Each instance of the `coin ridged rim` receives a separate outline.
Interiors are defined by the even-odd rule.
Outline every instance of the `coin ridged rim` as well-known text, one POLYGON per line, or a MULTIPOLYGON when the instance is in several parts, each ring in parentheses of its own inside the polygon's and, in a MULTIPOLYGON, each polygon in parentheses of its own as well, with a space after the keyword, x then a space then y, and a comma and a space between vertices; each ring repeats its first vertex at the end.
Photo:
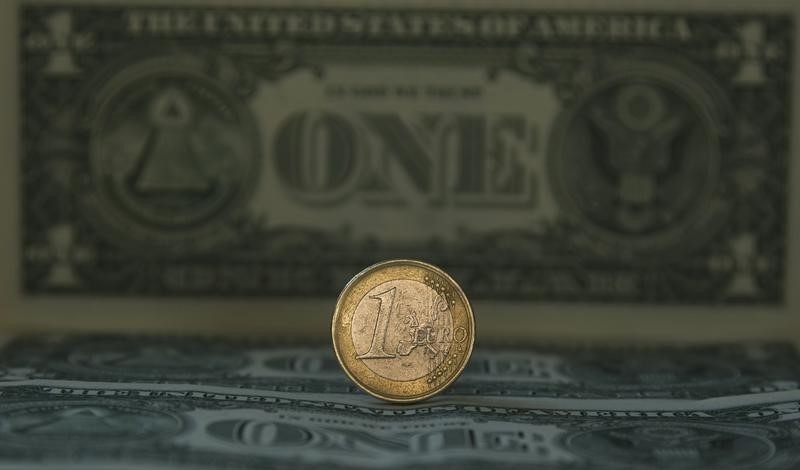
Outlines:
POLYGON ((334 350, 337 360, 347 376, 362 390, 372 396, 392 403, 407 404, 423 401, 444 391, 462 374, 471 357, 474 347, 474 343, 476 334, 474 312, 466 295, 458 283, 447 273, 439 267, 422 261, 409 259, 391 259, 372 264, 352 277, 344 287, 338 296, 331 322, 331 335, 334 350), (396 265, 412 265, 429 271, 443 278, 451 284, 462 301, 468 318, 468 322, 471 332, 464 356, 465 358, 457 370, 446 380, 427 393, 406 397, 400 397, 383 395, 370 389, 360 380, 350 372, 340 351, 336 337, 336 325, 342 309, 342 305, 346 298, 346 294, 367 275, 382 268, 396 265))

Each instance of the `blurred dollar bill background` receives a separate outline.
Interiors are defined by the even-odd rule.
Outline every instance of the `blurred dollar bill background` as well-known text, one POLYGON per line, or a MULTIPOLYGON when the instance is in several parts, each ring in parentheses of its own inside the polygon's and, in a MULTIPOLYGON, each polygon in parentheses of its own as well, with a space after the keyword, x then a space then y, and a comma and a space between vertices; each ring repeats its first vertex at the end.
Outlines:
POLYGON ((0 468, 384 468, 456 466, 463 468, 797 468, 800 464, 800 376, 795 342, 800 334, 797 136, 797 3, 788 1, 756 2, 291 2, 129 1, 0 2, 0 139, 6 152, 0 163, 0 209, 7 223, 0 233, 0 468), (395 257, 416 258, 442 266, 458 281, 475 306, 478 345, 466 373, 444 394, 420 405, 386 405, 362 394, 341 372, 326 338, 336 295, 352 275, 373 262, 395 257), (196 336, 192 333, 243 334, 251 338, 196 336))
POLYGON ((475 2, 440 6, 330 3, 217 5, 212 2, 163 4, 112 2, 80 5, 52 3, 3 4, 3 134, 7 152, 3 162, 3 323, 14 329, 254 330, 324 335, 335 295, 352 275, 373 262, 397 257, 420 258, 448 269, 475 303, 481 335, 703 339, 796 336, 796 196, 791 141, 796 132, 795 13, 791 3, 753 4, 720 2, 668 6, 652 2, 606 5, 511 5, 495 8, 475 2))

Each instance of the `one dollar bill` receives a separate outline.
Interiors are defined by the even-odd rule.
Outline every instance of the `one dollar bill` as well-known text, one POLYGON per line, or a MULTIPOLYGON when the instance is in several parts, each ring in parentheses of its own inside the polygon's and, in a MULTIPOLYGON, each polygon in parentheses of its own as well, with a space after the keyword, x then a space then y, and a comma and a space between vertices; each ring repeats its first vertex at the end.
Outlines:
POLYGON ((406 468, 411 463, 418 467, 590 469, 693 469, 796 468, 800 460, 800 438, 796 430, 800 407, 800 390, 797 386, 797 351, 786 344, 765 344, 646 348, 614 347, 482 347, 473 359, 474 367, 457 380, 451 392, 411 406, 386 403, 345 384, 345 373, 313 343, 233 338, 100 335, 19 337, 0 351, 0 468, 216 468, 406 468))
POLYGON ((640 400, 571 404, 561 407, 541 406, 534 401, 509 406, 501 402, 490 405, 445 401, 409 406, 390 406, 369 399, 350 403, 337 396, 268 393, 187 385, 77 382, 48 384, 41 381, 24 385, 0 385, 0 416, 4 425, 0 430, 0 468, 244 468, 406 468, 410 463, 423 468, 453 467, 472 469, 500 466, 507 468, 586 469, 730 469, 734 468, 795 469, 800 459, 796 429, 800 404, 797 392, 781 392, 755 397, 728 397, 707 401, 664 402, 640 400))
POLYGON ((704 9, 558 9, 383 5, 371 8, 324 3, 295 7, 270 4, 241 6, 54 3, 22 3, 7 20, 18 27, 17 142, 15 184, 8 290, 27 299, 73 298, 148 302, 163 313, 167 297, 268 302, 314 298, 330 300, 352 275, 371 263, 388 258, 421 258, 451 272, 471 298, 528 311, 545 301, 557 311, 611 304, 709 311, 730 305, 753 310, 785 309, 792 299, 791 218, 792 121, 795 74, 796 12, 788 8, 732 9, 713 1, 704 9))
MULTIPOLYGON (((702 399, 783 391, 800 390, 800 356, 793 345, 782 343, 732 344, 656 347, 518 345, 514 347, 479 344, 464 373, 446 392, 447 397, 537 399, 702 399)), ((188 383, 290 393, 311 393, 335 396, 361 393, 357 386, 347 378, 329 345, 306 341, 288 343, 274 339, 251 340, 216 338, 109 335, 19 337, 0 350, 0 382, 7 384, 27 383, 33 380, 158 383, 188 383)))

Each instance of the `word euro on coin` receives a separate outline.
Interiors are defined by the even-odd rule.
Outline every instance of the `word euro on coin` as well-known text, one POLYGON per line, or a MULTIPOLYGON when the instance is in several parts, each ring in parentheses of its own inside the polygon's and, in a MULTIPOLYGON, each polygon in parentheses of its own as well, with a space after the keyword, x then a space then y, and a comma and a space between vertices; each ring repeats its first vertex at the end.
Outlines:
POLYGON ((415 402, 431 397, 448 387, 463 371, 471 355, 474 343, 475 327, 472 309, 463 291, 451 277, 437 267, 419 261, 407 260, 390 260, 373 265, 358 274, 345 286, 338 299, 332 322, 333 345, 339 362, 349 377, 366 392, 376 397, 393 402, 415 402))

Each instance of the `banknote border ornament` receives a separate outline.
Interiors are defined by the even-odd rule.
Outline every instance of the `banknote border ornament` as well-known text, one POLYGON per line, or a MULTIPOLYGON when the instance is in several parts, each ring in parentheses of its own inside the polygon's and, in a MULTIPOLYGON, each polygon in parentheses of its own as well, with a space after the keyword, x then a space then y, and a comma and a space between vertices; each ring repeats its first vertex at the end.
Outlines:
MULTIPOLYGON (((572 98, 573 102, 566 106, 554 123, 548 151, 548 169, 551 176, 553 193, 558 203, 575 223, 597 242, 595 249, 604 252, 609 249, 651 256, 674 251, 680 246, 683 251, 704 239, 697 234, 712 234, 717 232, 729 208, 720 195, 720 183, 725 177, 722 167, 726 164, 723 146, 731 106, 724 95, 702 71, 672 56, 669 67, 652 60, 639 59, 611 60, 602 66, 594 82, 572 98), (679 222, 670 228, 655 230, 651 233, 629 234, 602 225, 592 218, 593 202, 587 201, 579 202, 574 190, 576 186, 587 187, 575 181, 568 183, 569 175, 576 171, 577 162, 570 163, 574 158, 567 157, 569 142, 576 140, 570 133, 572 124, 580 118, 588 103, 606 90, 628 84, 629 88, 636 86, 660 88, 681 97, 702 125, 708 141, 702 144, 708 146, 707 152, 698 152, 701 160, 697 165, 705 171, 704 179, 694 182, 695 203, 684 201, 684 214, 678 214, 679 222)), ((674 214, 667 213, 660 216, 676 218, 674 214)), ((593 190, 600 191, 599 185, 592 185, 593 190)), ((628 115, 628 120, 632 122, 637 119, 628 115)), ((640 142, 630 142, 631 147, 640 142)), ((694 155, 684 158, 691 160, 694 155)))
POLYGON ((153 56, 132 62, 115 70, 107 77, 101 75, 98 80, 98 89, 90 99, 90 108, 96 110, 90 123, 90 167, 93 183, 83 201, 99 231, 134 244, 156 249, 163 248, 193 251, 209 249, 237 236, 226 226, 242 209, 255 189, 260 161, 258 157, 259 141, 254 119, 243 100, 242 92, 252 91, 243 86, 246 80, 233 64, 214 57, 188 53, 174 53, 153 56), (241 138, 238 160, 245 168, 230 168, 225 170, 240 180, 238 185, 223 184, 225 190, 232 194, 222 194, 211 207, 194 209, 197 213, 188 218, 148 217, 144 208, 131 207, 111 186, 106 175, 114 170, 114 164, 102 155, 97 143, 99 130, 115 111, 115 101, 124 90, 134 89, 138 86, 153 87, 152 83, 166 78, 199 88, 197 92, 217 101, 218 106, 226 108, 218 111, 236 122, 241 138))
MULTIPOLYGON (((52 424, 53 418, 61 413, 66 420, 81 412, 75 410, 86 410, 92 419, 104 420, 107 418, 102 412, 98 413, 91 410, 121 410, 133 416, 142 416, 159 417, 161 427, 142 428, 139 423, 119 421, 126 429, 134 431, 134 435, 118 436, 108 432, 103 436, 93 436, 92 443, 93 448, 109 448, 121 443, 134 444, 149 443, 168 436, 178 435, 186 429, 188 424, 179 412, 156 401, 140 400, 122 400, 114 398, 99 398, 95 397, 88 399, 75 398, 69 399, 48 399, 29 402, 13 402, 0 406, 0 419, 5 422, 0 428, 1 444, 18 446, 35 447, 43 438, 42 434, 28 437, 18 432, 11 424, 10 417, 19 416, 24 417, 31 413, 45 414, 49 411, 51 415, 50 420, 43 420, 43 425, 52 424)), ((48 448, 73 448, 82 436, 76 428, 76 434, 64 433, 57 435, 47 435, 48 448)), ((33 428, 30 421, 25 428, 33 428)))
POLYGON ((609 420, 589 426, 579 425, 576 430, 561 437, 564 447, 599 466, 639 468, 649 468, 664 459, 673 461, 690 456, 699 456, 704 463, 709 460, 702 459, 703 453, 716 453, 728 459, 721 464, 715 462, 712 468, 753 468, 770 462, 775 456, 777 446, 769 437, 770 429, 763 425, 753 424, 745 425, 731 421, 725 422, 694 422, 681 420, 629 421, 609 420))
POLYGON ((473 311, 467 297, 453 278, 437 267, 420 261, 403 259, 394 259, 373 264, 354 276, 342 290, 335 307, 331 324, 332 343, 337 360, 348 377, 361 389, 376 398, 395 403, 412 403, 422 401, 443 391, 457 379, 466 367, 473 351, 475 335, 475 323, 473 311), (420 378, 403 382, 387 379, 377 374, 359 360, 351 336, 352 321, 355 311, 365 294, 386 280, 386 276, 375 275, 388 272, 390 278, 410 279, 433 286, 445 299, 451 310, 453 319, 452 346, 445 361, 420 378), (466 332, 459 342, 456 332, 460 327, 466 332))

